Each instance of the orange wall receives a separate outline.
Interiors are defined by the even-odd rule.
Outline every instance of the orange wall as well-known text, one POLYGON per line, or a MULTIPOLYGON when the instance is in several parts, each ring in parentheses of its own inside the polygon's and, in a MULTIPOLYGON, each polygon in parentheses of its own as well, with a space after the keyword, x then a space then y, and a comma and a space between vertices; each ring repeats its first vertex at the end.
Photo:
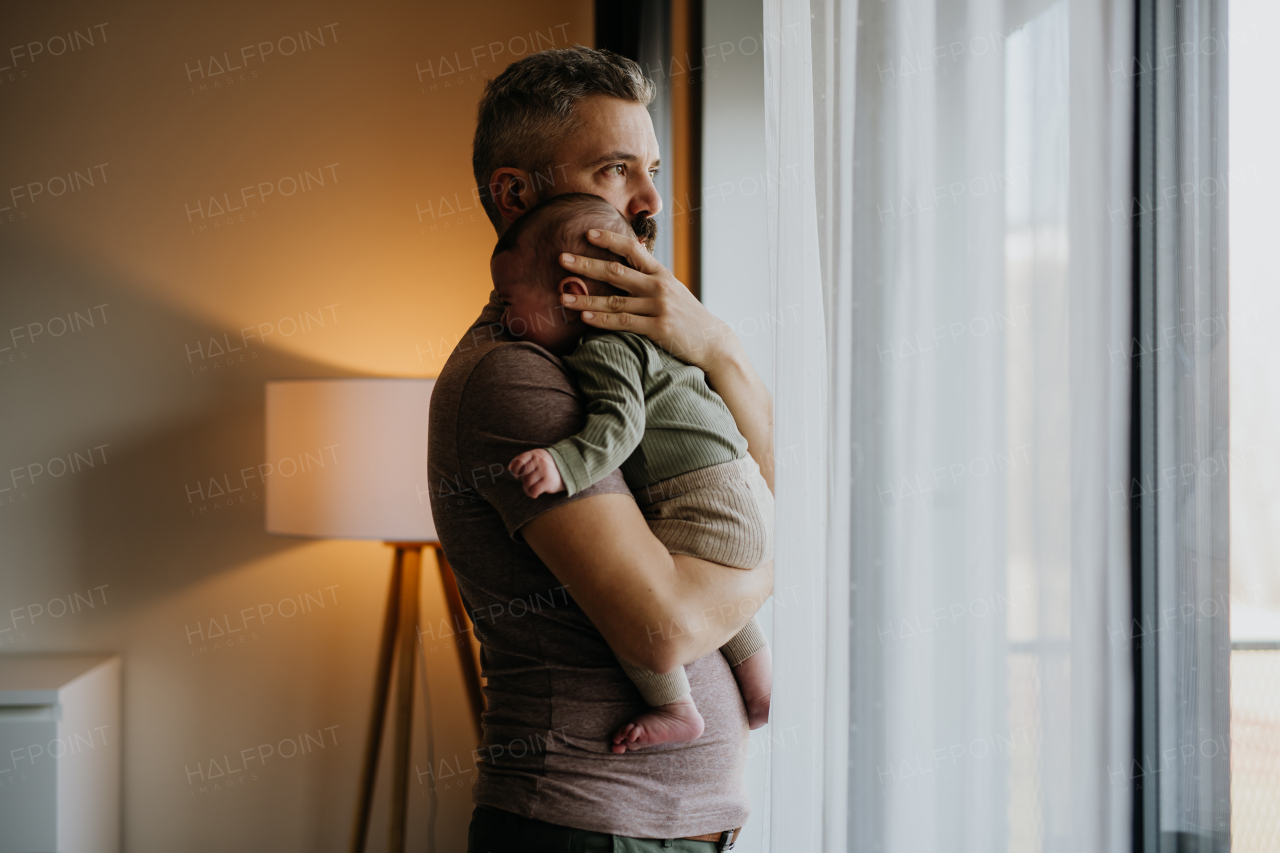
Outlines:
MULTIPOLYGON (((0 495, 0 614, 99 586, 103 601, 92 610, 13 626, 1 616, 0 653, 103 650, 122 653, 125 672, 124 786, 126 850, 337 850, 346 847, 391 551, 376 543, 303 542, 264 535, 260 490, 214 500, 193 487, 262 460, 262 382, 273 377, 351 375, 433 376, 488 292, 487 258, 495 237, 482 211, 471 203, 470 142, 482 80, 497 73, 541 33, 542 46, 592 42, 591 2, 347 3, 9 4, 1 24, 0 95, 0 303, 0 472, 99 446, 100 464, 58 478, 38 477, 0 495), (333 726, 328 747, 202 785, 189 772, 226 753, 333 726), (243 610, 331 587, 325 608, 267 622, 227 640, 191 634, 243 610), (284 55, 303 31, 311 33, 310 48, 284 55), (209 77, 211 60, 246 67, 209 77), (211 199, 241 210, 211 214, 211 199), (72 32, 81 33, 76 51, 63 46, 72 32), (309 189, 287 194, 301 174, 309 189)), ((472 736, 453 647, 441 641, 426 645, 439 759, 468 767, 472 736)), ((439 850, 463 849, 472 773, 440 780, 439 850)), ((430 781, 421 736, 410 791, 411 839, 423 840, 430 781)), ((443 605, 428 559, 423 605, 438 624, 443 605)))
POLYGON ((32 5, 23 15, 6 11, 5 42, 21 46, 0 90, 6 125, 3 166, 6 186, 38 182, 103 163, 106 184, 53 198, 48 191, 18 202, 11 238, 56 253, 73 246, 90 266, 116 275, 131 290, 176 311, 236 329, 336 303, 341 335, 298 335, 269 342, 299 355, 348 369, 409 375, 435 372, 440 356, 417 355, 470 320, 487 281, 487 255, 494 236, 478 206, 444 217, 440 211, 471 205, 470 143, 481 82, 530 46, 590 41, 590 2, 547 2, 387 4, 223 3, 178 12, 168 3, 112 9, 88 4, 55 12, 32 5), (97 41, 54 57, 48 40, 77 29, 97 41), (325 186, 285 197, 300 172, 325 178, 325 186), (246 208, 224 217, 207 218, 210 200, 246 208), (241 189, 275 182, 264 202, 252 188, 246 205, 241 189), (283 56, 304 30, 310 49, 283 56), (245 67, 228 75, 205 76, 214 65, 245 67), (23 43, 45 43, 32 62, 23 43))

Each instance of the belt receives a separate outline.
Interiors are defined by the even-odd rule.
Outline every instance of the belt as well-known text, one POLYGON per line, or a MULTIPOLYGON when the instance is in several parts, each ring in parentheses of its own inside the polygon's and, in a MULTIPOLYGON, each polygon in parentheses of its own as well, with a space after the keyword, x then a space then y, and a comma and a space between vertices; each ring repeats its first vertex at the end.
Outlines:
POLYGON ((718 850, 723 851, 732 849, 741 831, 741 827, 731 830, 727 830, 717 833, 711 833, 695 836, 684 837, 679 840, 684 840, 720 843, 718 850))

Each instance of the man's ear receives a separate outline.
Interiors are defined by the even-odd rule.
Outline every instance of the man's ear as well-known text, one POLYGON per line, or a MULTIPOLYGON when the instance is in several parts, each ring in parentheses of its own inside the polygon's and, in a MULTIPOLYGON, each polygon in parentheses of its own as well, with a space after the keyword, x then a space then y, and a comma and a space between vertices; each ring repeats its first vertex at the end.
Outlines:
POLYGON ((504 167, 494 171, 489 183, 490 192, 501 216, 508 225, 515 221, 537 202, 528 174, 525 170, 512 167, 504 167))
POLYGON ((568 276, 561 280, 558 288, 560 293, 586 296, 590 295, 587 286, 582 278, 575 276, 568 276))

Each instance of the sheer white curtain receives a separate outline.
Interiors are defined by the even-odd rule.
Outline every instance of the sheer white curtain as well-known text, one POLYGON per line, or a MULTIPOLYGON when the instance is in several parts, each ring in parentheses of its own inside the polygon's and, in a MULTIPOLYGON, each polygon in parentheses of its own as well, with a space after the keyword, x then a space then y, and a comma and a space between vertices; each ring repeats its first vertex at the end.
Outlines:
POLYGON ((820 850, 825 849, 822 802, 832 774, 843 780, 843 766, 827 737, 845 733, 840 719, 826 708, 827 696, 838 700, 845 671, 829 672, 827 663, 847 658, 847 616, 839 607, 847 587, 840 582, 838 565, 827 560, 828 465, 828 367, 815 195, 811 43, 808 1, 764 0, 765 54, 766 166, 770 283, 775 319, 775 429, 776 560, 773 638, 776 659, 773 694, 777 715, 773 734, 765 827, 767 850, 820 850), (833 598, 835 619, 825 609, 833 598), (824 771, 824 759, 835 762, 824 771))
POLYGON ((1129 362, 1113 354, 1131 326, 1129 248, 1132 6, 1119 0, 828 0, 771 0, 765 6, 769 173, 802 178, 769 184, 770 273, 776 313, 776 430, 779 512, 774 636, 777 676, 767 829, 771 850, 1024 851, 1128 849, 1131 721, 1128 646, 1120 641, 1129 623, 1128 508, 1114 496, 1128 473, 1129 362))

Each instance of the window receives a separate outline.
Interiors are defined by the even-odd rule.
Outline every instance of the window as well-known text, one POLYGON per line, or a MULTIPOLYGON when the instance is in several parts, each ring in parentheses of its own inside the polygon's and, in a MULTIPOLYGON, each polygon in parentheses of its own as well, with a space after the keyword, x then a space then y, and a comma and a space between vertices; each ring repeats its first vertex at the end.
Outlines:
POLYGON ((1223 187, 1230 198, 1230 260, 1229 305, 1225 326, 1229 334, 1230 437, 1231 781, 1231 834, 1234 853, 1260 853, 1280 849, 1280 443, 1280 360, 1269 330, 1278 306, 1274 254, 1275 236, 1280 230, 1280 212, 1274 204, 1280 190, 1273 153, 1280 126, 1274 106, 1274 74, 1268 46, 1280 32, 1280 5, 1268 0, 1233 0, 1229 24, 1230 166, 1223 187))

